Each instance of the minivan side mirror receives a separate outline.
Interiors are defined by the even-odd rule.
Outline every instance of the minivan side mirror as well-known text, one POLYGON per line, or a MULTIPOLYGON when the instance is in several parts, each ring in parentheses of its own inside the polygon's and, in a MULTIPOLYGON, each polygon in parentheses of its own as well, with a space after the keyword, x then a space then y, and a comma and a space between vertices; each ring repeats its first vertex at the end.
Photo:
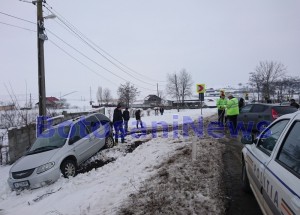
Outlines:
POLYGON ((80 137, 79 136, 75 136, 71 138, 70 137, 69 144, 70 145, 71 145, 78 141, 79 139, 80 141, 80 137))
POLYGON ((241 141, 242 144, 253 144, 255 142, 254 137, 252 134, 250 135, 248 135, 242 136, 241 141))

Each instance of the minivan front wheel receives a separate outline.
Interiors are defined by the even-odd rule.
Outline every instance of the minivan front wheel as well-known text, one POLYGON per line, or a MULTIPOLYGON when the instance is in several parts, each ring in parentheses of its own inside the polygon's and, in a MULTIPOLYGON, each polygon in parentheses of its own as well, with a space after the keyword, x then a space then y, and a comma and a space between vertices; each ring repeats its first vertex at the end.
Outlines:
POLYGON ((67 160, 65 161, 64 161, 61 167, 61 171, 64 177, 67 178, 76 176, 76 169, 77 171, 76 163, 72 160, 67 160))

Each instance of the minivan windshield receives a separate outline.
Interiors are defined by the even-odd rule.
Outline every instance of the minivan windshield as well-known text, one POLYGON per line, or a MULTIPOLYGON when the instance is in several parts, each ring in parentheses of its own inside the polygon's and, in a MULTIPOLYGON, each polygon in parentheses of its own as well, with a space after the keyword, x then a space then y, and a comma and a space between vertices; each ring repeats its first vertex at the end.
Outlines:
POLYGON ((34 154, 42 152, 51 150, 62 147, 65 143, 68 137, 69 132, 70 130, 70 126, 60 126, 62 127, 57 127, 49 129, 43 132, 36 140, 27 153, 27 155, 34 154))

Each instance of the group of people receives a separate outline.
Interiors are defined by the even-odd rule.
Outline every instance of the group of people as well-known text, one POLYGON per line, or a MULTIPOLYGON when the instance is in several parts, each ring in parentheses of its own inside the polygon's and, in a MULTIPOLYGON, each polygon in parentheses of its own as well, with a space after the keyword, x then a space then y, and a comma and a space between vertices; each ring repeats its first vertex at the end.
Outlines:
MULTIPOLYGON (((226 122, 225 123, 230 122, 232 122, 232 127, 233 125, 234 130, 236 130, 237 124, 237 116, 239 115, 241 108, 245 106, 245 100, 242 98, 238 99, 236 98, 230 93, 227 95, 228 99, 226 99, 225 94, 222 90, 219 98, 217 100, 218 118, 218 122, 220 126, 224 126, 224 120, 226 122)), ((296 103, 295 99, 291 99, 290 102, 290 106, 292 106, 298 109, 299 109, 299 105, 300 104, 296 103)))
POLYGON ((158 107, 154 108, 155 114, 156 117, 158 114, 159 111, 162 116, 164 112, 164 108, 163 107, 159 107, 159 109, 158 107))
MULTIPOLYGON (((128 132, 128 123, 130 118, 130 114, 128 109, 127 106, 123 112, 122 113, 122 108, 121 104, 118 104, 116 108, 114 109, 113 118, 113 124, 115 132, 115 142, 118 143, 118 139, 120 135, 121 139, 121 143, 125 143, 125 137, 128 132)), ((140 125, 141 128, 143 128, 143 124, 141 120, 141 110, 139 109, 135 111, 136 125, 137 129, 140 125)))
POLYGON ((226 99, 225 94, 224 92, 221 92, 220 97, 221 98, 217 99, 218 118, 218 122, 220 126, 224 126, 224 120, 225 122, 225 123, 230 122, 232 122, 233 128, 236 129, 237 125, 237 117, 241 108, 245 105, 244 99, 242 98, 239 100, 236 98, 230 93, 227 95, 228 99, 226 99), (225 115, 226 113, 226 117, 225 119, 225 115))

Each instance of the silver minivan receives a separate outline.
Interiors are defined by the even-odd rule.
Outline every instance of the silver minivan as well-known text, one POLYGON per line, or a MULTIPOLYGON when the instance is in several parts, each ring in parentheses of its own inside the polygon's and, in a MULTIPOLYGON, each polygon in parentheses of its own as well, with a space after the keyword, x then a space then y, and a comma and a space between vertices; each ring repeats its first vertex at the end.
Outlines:
POLYGON ((58 180, 61 174, 65 177, 75 176, 79 165, 91 157, 104 147, 110 148, 114 146, 114 141, 112 135, 112 124, 108 117, 102 114, 95 113, 87 116, 81 117, 74 120, 69 120, 49 128, 42 133, 36 140, 29 150, 25 154, 25 155, 16 161, 11 168, 9 174, 8 183, 11 189, 16 190, 27 188, 35 188, 50 184, 58 180))

